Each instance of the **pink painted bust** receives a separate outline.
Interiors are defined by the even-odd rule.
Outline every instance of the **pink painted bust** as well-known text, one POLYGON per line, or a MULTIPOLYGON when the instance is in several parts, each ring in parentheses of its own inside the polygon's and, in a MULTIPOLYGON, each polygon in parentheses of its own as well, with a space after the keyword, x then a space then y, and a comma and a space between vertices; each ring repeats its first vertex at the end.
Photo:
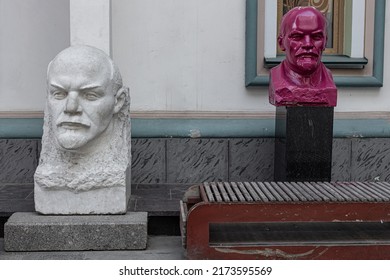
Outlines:
POLYGON ((327 38, 326 29, 326 19, 319 11, 312 7, 296 7, 287 13, 282 20, 278 42, 282 50, 286 52, 286 59, 279 65, 271 69, 270 77, 269 96, 270 103, 276 106, 311 106, 334 107, 337 103, 337 89, 334 83, 331 72, 324 65, 321 61, 322 52, 325 48, 327 38))

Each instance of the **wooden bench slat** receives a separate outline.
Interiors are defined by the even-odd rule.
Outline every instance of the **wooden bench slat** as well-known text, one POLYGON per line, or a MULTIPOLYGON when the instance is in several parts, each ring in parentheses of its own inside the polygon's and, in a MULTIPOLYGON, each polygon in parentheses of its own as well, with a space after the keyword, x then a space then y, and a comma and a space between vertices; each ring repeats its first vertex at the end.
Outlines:
POLYGON ((265 194, 259 187, 256 182, 251 182, 251 184, 256 192, 259 196, 261 200, 261 201, 266 202, 270 201, 269 200, 269 199, 265 194))
POLYGON ((249 192, 246 188, 242 182, 238 182, 237 184, 245 198, 245 200, 249 202, 253 201, 253 199, 249 192))
POLYGON ((340 190, 344 191, 345 193, 353 198, 353 201, 359 202, 360 201, 365 200, 365 197, 358 192, 357 192, 352 189, 350 184, 341 182, 337 182, 339 183, 337 184, 341 186, 340 190))
POLYGON ((354 182, 349 182, 350 185, 352 185, 354 190, 355 190, 362 196, 367 200, 365 201, 374 202, 378 202, 380 199, 375 193, 371 191, 371 188, 373 188, 373 184, 372 183, 368 183, 363 185, 359 185, 354 182))
POLYGON ((375 183, 380 185, 385 189, 390 192, 390 183, 388 182, 375 182, 375 183))
POLYGON ((361 198, 362 201, 375 201, 375 199, 369 195, 364 191, 357 187, 353 182, 349 182, 348 184, 351 189, 352 190, 356 192, 361 198))
POLYGON ((265 185, 261 182, 257 182, 258 185, 260 190, 265 194, 269 201, 276 201, 276 199, 270 192, 265 185))
MULTIPOLYGON (((301 201, 301 198, 298 197, 284 182, 277 182, 277 183, 284 192, 294 201, 301 201)), ((306 197, 302 197, 304 200, 305 198, 306 197)))
POLYGON ((325 195, 329 198, 329 200, 334 202, 338 201, 343 200, 342 197, 336 195, 330 190, 328 188, 323 182, 311 182, 312 186, 318 189, 325 195))
POLYGON ((209 201, 212 202, 216 201, 215 200, 215 199, 211 190, 210 185, 206 182, 202 185, 204 185, 204 188, 209 201))
POLYGON ((285 201, 291 202, 293 200, 283 189, 280 185, 275 182, 271 182, 271 185, 273 188, 283 199, 285 201))
MULTIPOLYGON (((380 196, 382 196, 385 201, 390 201, 390 195, 384 190, 383 190, 382 186, 376 186, 374 183, 373 185, 375 188, 376 193, 380 196)), ((359 182, 358 182, 360 184, 364 184, 359 182)))
POLYGON ((346 196, 348 197, 347 201, 353 201, 357 202, 360 201, 359 197, 358 197, 353 193, 349 192, 351 191, 339 182, 338 183, 334 183, 338 191, 342 193, 346 196))
POLYGON ((333 192, 335 196, 339 198, 342 201, 352 201, 352 198, 349 196, 345 194, 336 186, 328 182, 324 182, 324 184, 327 188, 328 186, 329 191, 333 192))
POLYGON ((292 185, 290 182, 284 182, 282 183, 292 191, 299 199, 299 201, 307 201, 313 198, 310 197, 306 197, 304 193, 302 193, 300 188, 292 185))
POLYGON ((230 182, 231 185, 233 190, 235 193, 239 201, 245 201, 245 199, 239 188, 240 187, 238 187, 236 182, 230 182))
POLYGON ((366 185, 360 185, 355 183, 357 182, 351 182, 351 184, 363 194, 372 199, 368 201, 382 201, 382 198, 380 196, 376 195, 374 189, 368 189, 368 186, 366 185))
POLYGON ((282 202, 283 201, 284 201, 282 196, 280 195, 279 194, 272 186, 269 182, 264 182, 265 185, 272 194, 276 199, 277 200, 282 202))
POLYGON ((229 183, 228 182, 224 182, 224 185, 229 195, 231 200, 235 202, 239 200, 238 199, 229 183))
POLYGON ((390 189, 390 183, 389 182, 385 182, 383 181, 381 182, 377 182, 375 183, 381 184, 389 189, 390 189))
POLYGON ((216 186, 215 182, 211 182, 210 185, 211 183, 211 188, 213 192, 215 198, 217 202, 222 202, 224 201, 221 196, 217 186, 216 186))
POLYGON ((386 194, 390 196, 390 186, 382 183, 383 182, 374 182, 376 183, 372 183, 380 189, 384 191, 386 194))
POLYGON ((330 198, 319 189, 315 188, 312 184, 308 182, 304 182, 304 183, 307 187, 324 201, 330 201, 330 198))
POLYGON ((254 189, 252 185, 248 182, 244 182, 246 188, 252 197, 254 201, 261 201, 261 199, 257 193, 254 189))
POLYGON ((217 185, 222 196, 224 201, 229 202, 230 200, 230 198, 222 182, 218 182, 217 185))
MULTIPOLYGON (((377 196, 381 197, 383 201, 390 201, 390 196, 384 191, 380 188, 374 185, 375 188, 372 187, 371 186, 370 191, 375 193, 377 196)), ((367 187, 367 185, 363 183, 359 182, 355 182, 358 184, 362 186, 367 187)))
POLYGON ((308 201, 314 201, 316 200, 315 197, 314 197, 309 193, 311 192, 309 192, 301 186, 294 182, 292 182, 290 183, 292 187, 298 191, 298 189, 301 194, 302 195, 306 197, 308 201))
POLYGON ((322 201, 322 198, 319 196, 309 188, 302 182, 297 182, 292 184, 297 185, 301 187, 303 191, 304 191, 311 196, 314 200, 315 201, 322 201))

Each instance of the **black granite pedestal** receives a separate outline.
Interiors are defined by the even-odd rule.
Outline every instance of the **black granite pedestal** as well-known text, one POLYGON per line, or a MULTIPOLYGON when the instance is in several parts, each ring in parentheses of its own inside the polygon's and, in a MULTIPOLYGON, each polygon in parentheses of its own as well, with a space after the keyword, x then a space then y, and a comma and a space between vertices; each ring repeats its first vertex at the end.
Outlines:
POLYGON ((332 148, 333 136, 333 123, 334 107, 276 107, 275 143, 274 180, 295 182, 304 181, 331 181, 332 148))

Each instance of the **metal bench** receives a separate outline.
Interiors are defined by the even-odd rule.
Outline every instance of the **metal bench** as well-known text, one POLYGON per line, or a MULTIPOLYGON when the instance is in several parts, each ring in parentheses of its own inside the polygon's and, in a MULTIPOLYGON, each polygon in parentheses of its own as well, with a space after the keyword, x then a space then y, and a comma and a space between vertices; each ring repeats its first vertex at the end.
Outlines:
POLYGON ((390 184, 385 182, 245 182, 207 182, 190 187, 180 202, 181 212, 181 228, 183 244, 187 251, 187 258, 192 259, 390 259, 390 184))

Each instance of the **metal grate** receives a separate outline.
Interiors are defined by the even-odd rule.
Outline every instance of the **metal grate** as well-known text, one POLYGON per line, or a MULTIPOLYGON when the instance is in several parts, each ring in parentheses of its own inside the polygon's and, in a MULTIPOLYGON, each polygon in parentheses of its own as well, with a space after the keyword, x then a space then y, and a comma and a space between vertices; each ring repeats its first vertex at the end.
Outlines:
POLYGON ((328 202, 390 202, 390 183, 384 182, 206 182, 201 185, 201 191, 203 200, 210 202, 319 202, 323 201, 328 202))

